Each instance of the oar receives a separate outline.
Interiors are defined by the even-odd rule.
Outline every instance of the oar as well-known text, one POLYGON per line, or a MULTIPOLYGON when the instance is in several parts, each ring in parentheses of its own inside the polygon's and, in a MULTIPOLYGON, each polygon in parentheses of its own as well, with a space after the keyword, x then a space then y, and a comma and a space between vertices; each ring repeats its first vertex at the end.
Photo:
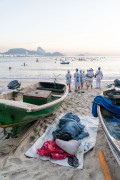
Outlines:
POLYGON ((108 167, 107 164, 104 154, 102 151, 98 151, 98 155, 100 163, 104 177, 105 180, 112 180, 112 178, 108 167))

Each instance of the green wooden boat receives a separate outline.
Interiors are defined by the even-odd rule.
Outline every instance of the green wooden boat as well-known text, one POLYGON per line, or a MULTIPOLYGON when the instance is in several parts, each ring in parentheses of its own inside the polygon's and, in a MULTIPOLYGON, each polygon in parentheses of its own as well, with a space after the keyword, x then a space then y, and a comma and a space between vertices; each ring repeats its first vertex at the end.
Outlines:
POLYGON ((21 89, 18 91, 13 90, 13 91, 5 93, 0 94, 0 127, 4 128, 8 127, 24 125, 36 120, 40 117, 49 116, 47 115, 51 114, 59 108, 64 100, 68 94, 68 89, 66 85, 61 83, 47 82, 40 82, 25 88, 21 89))

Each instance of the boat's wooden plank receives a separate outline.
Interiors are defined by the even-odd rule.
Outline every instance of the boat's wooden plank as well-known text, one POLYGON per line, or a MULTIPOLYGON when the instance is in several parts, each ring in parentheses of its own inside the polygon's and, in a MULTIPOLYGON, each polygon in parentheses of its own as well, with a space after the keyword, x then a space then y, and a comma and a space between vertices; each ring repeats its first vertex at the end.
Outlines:
POLYGON ((59 89, 49 88, 39 87, 36 89, 43 90, 47 90, 51 91, 56 92, 64 93, 64 90, 63 89, 59 89))
POLYGON ((9 100, 0 99, 0 104, 4 104, 10 106, 17 107, 18 108, 27 109, 36 107, 36 105, 26 103, 21 101, 17 101, 9 100))
POLYGON ((51 95, 51 91, 45 90, 36 90, 26 93, 24 93, 23 97, 37 98, 41 98, 46 99, 51 95))
POLYGON ((98 154, 99 159, 101 167, 103 172, 104 178, 106 180, 112 180, 112 179, 108 166, 103 152, 101 151, 99 151, 98 154))
POLYGON ((52 98, 53 97, 61 98, 62 96, 63 95, 58 95, 52 94, 52 98))

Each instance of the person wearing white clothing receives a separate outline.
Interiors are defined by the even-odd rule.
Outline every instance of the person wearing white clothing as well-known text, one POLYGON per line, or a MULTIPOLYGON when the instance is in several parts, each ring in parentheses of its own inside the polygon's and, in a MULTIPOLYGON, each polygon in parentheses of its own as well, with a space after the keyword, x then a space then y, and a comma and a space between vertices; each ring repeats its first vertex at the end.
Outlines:
POLYGON ((69 88, 69 92, 71 92, 71 79, 72 77, 69 70, 68 71, 66 75, 66 84, 67 84, 69 88))
POLYGON ((96 82, 96 89, 100 88, 101 81, 103 77, 103 72, 102 72, 100 67, 99 67, 95 74, 96 82))
POLYGON ((90 86, 92 90, 93 83, 93 79, 94 75, 93 70, 91 67, 88 71, 87 69, 86 78, 86 82, 87 90, 90 86))
POLYGON ((83 88, 83 87, 85 80, 85 75, 84 71, 80 70, 80 86, 82 90, 83 88))
POLYGON ((74 79, 75 87, 75 91, 79 90, 80 86, 80 75, 78 71, 78 69, 76 69, 76 72, 74 74, 74 79))

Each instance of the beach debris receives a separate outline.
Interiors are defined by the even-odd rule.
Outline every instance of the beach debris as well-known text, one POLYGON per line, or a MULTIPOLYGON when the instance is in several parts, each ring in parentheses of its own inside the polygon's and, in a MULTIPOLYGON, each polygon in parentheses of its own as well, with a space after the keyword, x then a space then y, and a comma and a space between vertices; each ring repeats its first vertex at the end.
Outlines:
POLYGON ((30 135, 30 141, 34 141, 35 137, 33 134, 31 137, 30 135))
POLYGON ((107 84, 107 88, 111 88, 113 84, 107 84))
POLYGON ((85 142, 84 147, 84 151, 88 151, 90 148, 90 144, 87 142, 85 142))

